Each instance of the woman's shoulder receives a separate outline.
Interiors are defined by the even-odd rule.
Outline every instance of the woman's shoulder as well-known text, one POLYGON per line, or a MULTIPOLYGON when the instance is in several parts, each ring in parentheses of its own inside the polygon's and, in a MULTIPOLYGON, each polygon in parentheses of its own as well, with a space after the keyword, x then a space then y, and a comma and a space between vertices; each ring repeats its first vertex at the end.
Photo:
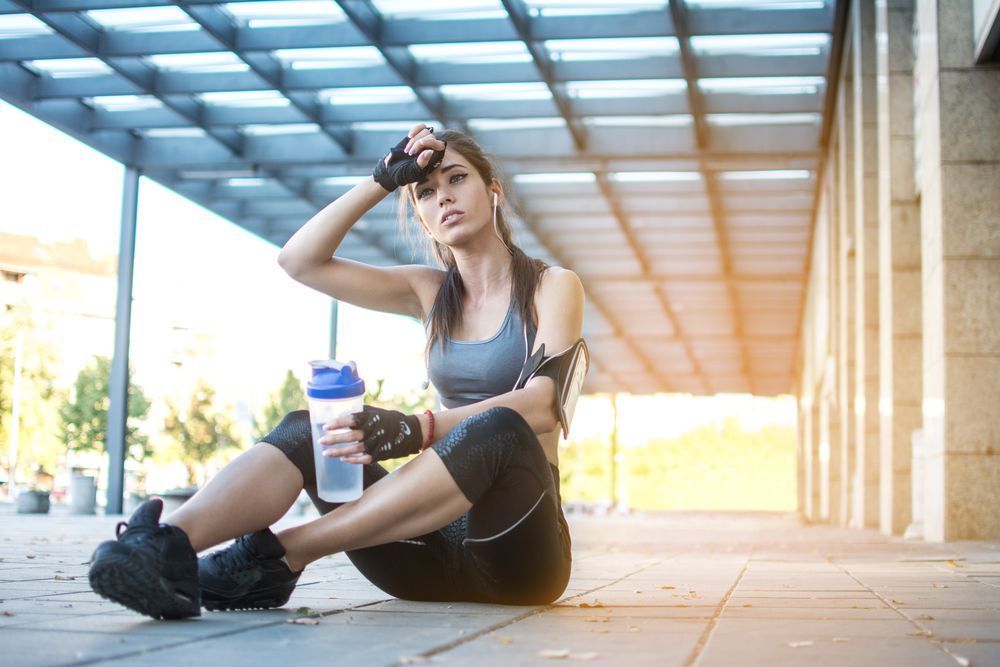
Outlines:
POLYGON ((419 264, 405 266, 411 286, 421 305, 421 321, 426 320, 440 288, 446 276, 446 271, 435 267, 419 264))
POLYGON ((579 277, 574 271, 558 266, 548 266, 541 273, 536 293, 536 298, 543 302, 552 300, 558 302, 562 302, 568 298, 583 297, 583 285, 579 277))

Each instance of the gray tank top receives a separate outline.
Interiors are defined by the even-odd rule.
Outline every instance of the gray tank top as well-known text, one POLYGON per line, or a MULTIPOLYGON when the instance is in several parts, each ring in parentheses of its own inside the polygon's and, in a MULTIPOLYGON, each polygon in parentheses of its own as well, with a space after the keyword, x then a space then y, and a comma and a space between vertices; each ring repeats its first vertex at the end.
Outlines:
POLYGON ((534 342, 536 332, 533 327, 524 327, 519 309, 513 297, 500 329, 492 337, 481 341, 463 341, 450 339, 436 343, 428 354, 428 375, 438 392, 442 405, 449 409, 477 402, 512 390, 534 342))

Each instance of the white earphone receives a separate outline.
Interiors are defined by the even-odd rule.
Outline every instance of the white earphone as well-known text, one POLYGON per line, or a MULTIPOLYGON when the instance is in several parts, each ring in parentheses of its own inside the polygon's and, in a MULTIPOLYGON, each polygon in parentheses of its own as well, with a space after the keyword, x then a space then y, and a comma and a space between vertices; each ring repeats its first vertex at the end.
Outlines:
POLYGON ((498 204, 498 193, 494 191, 493 198, 493 205, 495 208, 498 204))

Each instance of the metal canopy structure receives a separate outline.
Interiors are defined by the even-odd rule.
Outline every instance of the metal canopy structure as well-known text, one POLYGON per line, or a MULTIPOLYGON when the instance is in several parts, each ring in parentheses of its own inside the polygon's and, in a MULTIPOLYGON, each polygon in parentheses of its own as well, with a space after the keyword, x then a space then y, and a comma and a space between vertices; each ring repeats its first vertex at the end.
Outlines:
MULTIPOLYGON (((414 122, 465 129, 499 159, 511 183, 510 198, 519 210, 514 236, 527 253, 575 270, 585 283, 589 299, 584 331, 596 361, 585 391, 779 394, 791 391, 824 129, 827 80, 840 50, 843 9, 832 0, 459 0, 441 3, 375 0, 247 2, 136 0, 0 0, 0 97, 269 241, 280 245, 315 212, 358 182, 414 122)), ((392 197, 361 220, 337 254, 378 265, 423 261, 399 238, 392 197)))

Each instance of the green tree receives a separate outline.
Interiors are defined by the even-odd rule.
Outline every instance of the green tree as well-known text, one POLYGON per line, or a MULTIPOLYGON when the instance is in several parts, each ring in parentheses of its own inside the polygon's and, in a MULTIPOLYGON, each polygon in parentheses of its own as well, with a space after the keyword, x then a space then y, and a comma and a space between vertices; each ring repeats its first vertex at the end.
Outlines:
POLYGON ((44 327, 34 319, 32 311, 21 303, 0 312, 0 441, 3 445, 0 450, 7 474, 16 469, 16 478, 23 483, 29 480, 31 474, 45 472, 51 474, 62 459, 64 452, 54 425, 56 421, 56 391, 54 385, 54 370, 57 366, 57 357, 51 343, 43 336, 44 327), (18 448, 16 460, 9 460, 7 445, 11 436, 16 356, 20 357, 18 448))
POLYGON ((278 390, 270 396, 270 402, 264 408, 259 417, 254 418, 254 440, 259 441, 275 427, 287 413, 297 410, 306 409, 307 405, 306 397, 301 382, 294 374, 292 370, 288 370, 282 384, 278 390))
MULTIPOLYGON (((59 409, 61 436, 68 449, 75 452, 103 452, 106 440, 110 392, 111 360, 107 357, 98 355, 78 373, 73 388, 65 398, 59 409)), ((128 388, 128 405, 126 425, 126 457, 141 463, 152 454, 148 437, 140 431, 139 425, 148 415, 151 403, 141 388, 130 380, 128 388)))
POLYGON ((168 414, 164 421, 164 430, 178 445, 182 454, 182 461, 187 469, 189 484, 195 485, 206 476, 205 465, 214 457, 239 446, 232 419, 215 407, 215 390, 202 379, 197 384, 186 409, 182 409, 168 402, 168 414))

